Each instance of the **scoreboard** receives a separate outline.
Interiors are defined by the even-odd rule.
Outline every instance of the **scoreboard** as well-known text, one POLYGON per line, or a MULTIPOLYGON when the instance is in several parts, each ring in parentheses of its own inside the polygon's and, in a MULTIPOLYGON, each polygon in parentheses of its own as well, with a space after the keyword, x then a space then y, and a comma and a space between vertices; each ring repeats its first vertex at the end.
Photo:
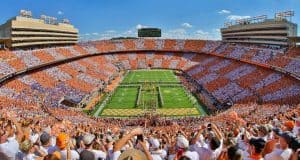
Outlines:
POLYGON ((157 28, 140 28, 142 29, 138 29, 138 37, 161 37, 161 29, 157 28))

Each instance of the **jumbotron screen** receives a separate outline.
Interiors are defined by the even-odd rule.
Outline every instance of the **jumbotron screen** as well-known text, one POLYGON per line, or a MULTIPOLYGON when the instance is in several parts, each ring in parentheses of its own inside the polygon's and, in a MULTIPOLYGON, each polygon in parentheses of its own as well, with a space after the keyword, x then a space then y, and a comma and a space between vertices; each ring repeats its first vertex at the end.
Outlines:
POLYGON ((138 29, 138 37, 161 37, 161 29, 157 28, 140 28, 142 29, 138 29))

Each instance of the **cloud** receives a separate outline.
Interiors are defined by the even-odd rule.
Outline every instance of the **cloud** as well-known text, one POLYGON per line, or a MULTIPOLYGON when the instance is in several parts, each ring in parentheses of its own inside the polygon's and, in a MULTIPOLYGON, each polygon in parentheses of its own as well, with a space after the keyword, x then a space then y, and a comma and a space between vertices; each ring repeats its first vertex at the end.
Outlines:
MULTIPOLYGON (((162 32, 162 38, 179 39, 194 39, 213 40, 221 40, 220 29, 202 30, 203 29, 192 30, 188 30, 184 28, 176 28, 174 29, 164 30, 164 32, 162 32)), ((114 37, 136 37, 137 35, 137 30, 133 27, 129 29, 124 31, 110 30, 104 31, 102 32, 86 33, 80 36, 80 40, 82 41, 91 40, 99 40, 110 39, 114 37)))
POLYGON ((220 30, 218 29, 213 29, 210 31, 204 31, 200 29, 198 30, 196 30, 194 34, 194 38, 197 39, 212 40, 219 40, 221 38, 220 34, 220 30))
POLYGON ((58 11, 57 14, 59 15, 63 15, 64 13, 62 11, 58 11))
POLYGON ((108 30, 104 32, 108 33, 116 33, 116 31, 114 30, 108 30))
POLYGON ((145 26, 141 24, 137 24, 136 27, 136 29, 147 28, 149 26, 145 26))
POLYGON ((185 34, 186 32, 186 30, 181 28, 177 29, 174 29, 169 31, 170 33, 179 34, 185 34))
POLYGON ((250 18, 250 16, 246 16, 234 15, 230 15, 226 18, 229 20, 232 20, 233 21, 241 19, 250 18))
POLYGON ((190 23, 184 22, 186 23, 182 23, 181 26, 185 28, 192 28, 193 27, 190 23))
POLYGON ((189 36, 187 36, 187 31, 185 29, 181 28, 176 28, 178 29, 173 29, 167 30, 164 32, 162 32, 162 37, 165 38, 170 38, 181 39, 185 39, 189 36))
POLYGON ((214 29, 212 30, 218 33, 221 33, 220 29, 218 27, 217 29, 214 29))
POLYGON ((217 13, 222 14, 230 14, 231 12, 231 11, 223 9, 224 10, 222 10, 217 13))
POLYGON ((220 29, 212 29, 208 31, 202 30, 203 29, 198 29, 194 31, 187 30, 182 28, 177 28, 179 29, 174 29, 168 30, 162 33, 162 38, 166 38, 183 39, 195 39, 212 40, 220 40, 221 38, 220 33, 220 29))
POLYGON ((134 31, 130 29, 131 30, 128 30, 122 33, 122 35, 126 36, 130 36, 134 34, 135 32, 134 31))
MULTIPOLYGON (((183 26, 179 28, 162 29, 162 38, 179 39, 191 39, 216 40, 220 40, 221 38, 220 33, 220 29, 216 29, 206 30, 199 28, 192 27, 196 29, 194 29, 184 28, 183 26)), ((135 26, 133 26, 124 30, 117 30, 111 29, 99 32, 90 33, 86 33, 80 36, 80 40, 82 41, 93 40, 97 40, 110 39, 116 37, 136 37, 137 35, 137 28, 139 28, 148 27, 143 25, 139 24, 135 26)))
POLYGON ((212 29, 210 33, 210 37, 208 37, 212 40, 221 40, 221 32, 219 28, 214 28, 216 29, 212 29))
POLYGON ((200 29, 201 30, 197 30, 195 33, 199 35, 208 35, 209 33, 210 32, 206 32, 200 29))

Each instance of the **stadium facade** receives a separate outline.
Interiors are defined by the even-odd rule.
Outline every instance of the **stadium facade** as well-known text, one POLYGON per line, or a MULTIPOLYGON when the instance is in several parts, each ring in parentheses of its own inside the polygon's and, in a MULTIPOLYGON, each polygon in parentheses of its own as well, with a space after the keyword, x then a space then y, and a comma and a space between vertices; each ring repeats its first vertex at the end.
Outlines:
POLYGON ((238 43, 259 44, 268 45, 287 46, 291 45, 288 37, 297 37, 297 24, 290 21, 285 18, 279 17, 278 16, 273 19, 269 19, 265 16, 258 16, 260 17, 249 18, 236 21, 236 24, 232 25, 227 23, 225 27, 221 28, 222 40, 224 42, 238 43))
POLYGON ((57 19, 53 17, 50 17, 42 15, 40 19, 32 18, 31 14, 23 14, 25 11, 21 11, 20 15, 13 18, 9 20, 4 24, 0 26, 0 43, 6 47, 13 49, 18 48, 30 47, 37 46, 60 45, 65 45, 76 44, 78 41, 78 30, 74 26, 70 24, 68 20, 64 20, 60 23, 56 21, 57 19))

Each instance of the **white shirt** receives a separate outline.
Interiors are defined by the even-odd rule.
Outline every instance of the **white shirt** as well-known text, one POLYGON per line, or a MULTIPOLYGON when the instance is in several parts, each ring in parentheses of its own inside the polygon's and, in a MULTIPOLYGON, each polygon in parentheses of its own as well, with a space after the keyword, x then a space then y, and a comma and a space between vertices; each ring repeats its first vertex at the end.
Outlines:
POLYGON ((36 143, 39 137, 39 134, 35 133, 36 134, 31 134, 29 138, 30 140, 33 144, 36 143))
POLYGON ((209 147, 209 145, 208 145, 204 142, 197 141, 196 144, 190 145, 189 148, 191 151, 196 151, 196 149, 201 147, 206 148, 208 149, 209 147))
POLYGON ((209 148, 205 147, 201 147, 193 146, 193 149, 197 152, 200 157, 199 156, 199 160, 213 160, 218 158, 222 151, 223 144, 223 140, 220 140, 220 144, 219 148, 215 149, 217 150, 212 150, 208 147, 209 148))
POLYGON ((28 154, 24 156, 23 159, 24 160, 35 160, 36 156, 33 154, 28 154))
POLYGON ((176 154, 172 154, 168 156, 168 160, 174 160, 174 159, 176 156, 176 154))
POLYGON ((243 140, 238 140, 237 143, 238 143, 238 147, 243 150, 246 151, 248 148, 248 144, 243 140))
POLYGON ((212 156, 213 153, 212 152, 210 149, 202 147, 197 147, 199 148, 195 148, 195 151, 198 153, 199 157, 200 155, 199 160, 210 160, 212 156))
POLYGON ((265 154, 265 159, 267 160, 271 160, 273 156, 279 156, 284 160, 289 160, 289 158, 290 158, 292 154, 292 150, 288 148, 284 150, 280 149, 275 149, 270 153, 266 155, 265 154))
POLYGON ((112 158, 113 156, 112 160, 118 160, 119 156, 120 158, 121 152, 119 151, 115 151, 117 152, 113 152, 113 154, 112 158))
POLYGON ((7 138, 7 141, 4 143, 0 144, 0 152, 2 152, 12 160, 16 160, 15 159, 16 154, 19 152, 19 144, 15 138, 15 136, 7 138))
POLYGON ((192 160, 199 160, 199 156, 197 152, 191 151, 187 151, 183 153, 183 155, 191 159, 192 160))
POLYGON ((288 148, 284 150, 283 151, 280 155, 284 160, 289 160, 292 155, 293 152, 292 149, 288 148))
POLYGON ((153 159, 154 160, 163 160, 166 156, 164 150, 160 150, 156 151, 151 151, 151 155, 153 159))
POLYGON ((104 159, 106 159, 107 154, 105 152, 98 150, 92 150, 94 149, 90 150, 89 151, 93 152, 95 156, 95 160, 98 160, 99 158, 104 159))
POLYGON ((156 154, 151 154, 152 159, 155 160, 163 160, 160 155, 156 154))
MULTIPOLYGON (((72 150, 70 151, 71 153, 71 160, 79 160, 80 156, 79 155, 76 151, 72 150)), ((62 159, 60 160, 66 160, 67 158, 67 150, 62 150, 61 152, 60 150, 61 156, 62 159)))
POLYGON ((300 127, 295 126, 293 129, 293 131, 292 131, 295 136, 296 136, 300 133, 299 132, 300 127))
POLYGON ((30 153, 31 154, 26 154, 22 152, 18 152, 16 155, 16 160, 35 160, 35 159, 39 157, 34 154, 30 153))
POLYGON ((52 154, 54 152, 60 150, 55 146, 47 146, 49 147, 40 146, 40 150, 48 154, 52 154))

